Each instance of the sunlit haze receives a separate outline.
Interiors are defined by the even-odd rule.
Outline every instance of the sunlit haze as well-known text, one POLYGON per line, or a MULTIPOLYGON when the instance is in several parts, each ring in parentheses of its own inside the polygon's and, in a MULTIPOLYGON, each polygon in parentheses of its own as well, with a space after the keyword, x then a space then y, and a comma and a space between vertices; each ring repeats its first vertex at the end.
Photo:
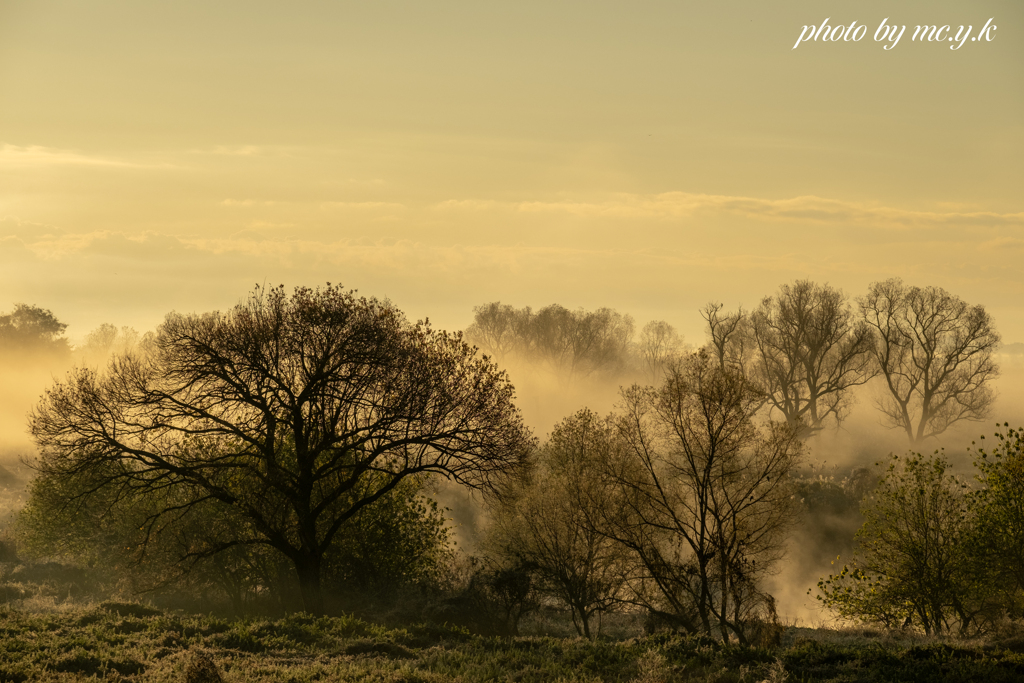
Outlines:
MULTIPOLYGON (((784 284, 805 278, 839 288, 854 302, 873 283, 898 276, 911 285, 936 286, 988 310, 1005 345, 1024 341, 1024 6, 1020 0, 868 0, 577 2, 172 2, 0 0, 0 313, 21 302, 53 311, 74 347, 101 323, 153 331, 168 312, 224 311, 245 298, 255 285, 316 286, 329 282, 394 302, 411 320, 429 318, 436 327, 462 331, 473 321, 473 307, 495 300, 518 307, 612 308, 643 324, 667 320, 692 348, 706 343, 700 308, 712 300, 749 310, 784 284), (913 41, 909 33, 890 49, 874 38, 881 22, 982 27, 991 17, 994 28, 977 42, 913 41), (864 25, 864 40, 797 42, 806 25, 864 25)), ((810 444, 813 461, 852 467, 906 446, 906 437, 881 427, 873 382, 862 389, 844 432, 825 432, 810 444)), ((617 384, 567 386, 511 368, 526 420, 541 439, 558 420, 585 405, 605 414, 618 400, 617 384)), ((1024 360, 1004 352, 993 420, 956 425, 945 441, 959 453, 973 435, 992 432, 992 422, 1024 420, 1024 360)), ((32 369, 6 375, 0 408, 0 443, 28 444, 24 415, 54 374, 32 369)), ((782 598, 789 613, 804 615, 802 583, 782 598)))

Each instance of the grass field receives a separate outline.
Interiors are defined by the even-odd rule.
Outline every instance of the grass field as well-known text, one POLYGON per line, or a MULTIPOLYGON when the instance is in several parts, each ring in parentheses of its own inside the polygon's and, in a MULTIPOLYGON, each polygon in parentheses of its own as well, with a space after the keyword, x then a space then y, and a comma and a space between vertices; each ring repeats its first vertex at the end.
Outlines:
POLYGON ((89 605, 60 604, 51 600, 16 600, 0 607, 0 681, 215 681, 512 681, 519 683, 550 681, 726 681, 730 682, 791 681, 1024 681, 1024 657, 1016 643, 942 641, 866 630, 787 629, 781 646, 773 649, 726 647, 708 639, 662 634, 614 641, 535 636, 512 638, 480 637, 456 628, 429 624, 394 629, 348 616, 315 618, 300 614, 277 619, 229 619, 164 611, 132 603, 107 602, 89 605))

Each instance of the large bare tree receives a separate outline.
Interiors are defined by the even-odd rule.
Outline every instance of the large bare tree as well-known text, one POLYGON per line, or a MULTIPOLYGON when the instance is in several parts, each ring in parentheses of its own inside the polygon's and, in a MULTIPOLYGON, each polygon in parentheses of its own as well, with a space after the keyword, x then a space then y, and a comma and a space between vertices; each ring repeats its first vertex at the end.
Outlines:
POLYGON ((505 376, 458 336, 408 323, 392 305, 329 286, 319 289, 298 288, 289 297, 282 288, 255 291, 247 300, 226 313, 168 315, 148 353, 117 356, 103 374, 81 368, 47 390, 30 417, 31 431, 41 449, 40 474, 56 482, 83 481, 72 498, 102 492, 108 500, 173 489, 175 506, 156 510, 149 521, 154 533, 197 506, 220 506, 244 522, 220 545, 202 549, 207 555, 241 544, 260 544, 276 549, 295 566, 305 609, 316 614, 324 610, 321 582, 325 554, 352 518, 412 475, 438 473, 473 486, 484 486, 515 470, 532 439, 513 403, 513 388, 505 376))
POLYGON ((751 328, 755 347, 751 374, 764 390, 769 404, 781 413, 789 424, 805 436, 820 431, 829 420, 840 424, 853 400, 852 389, 867 382, 876 372, 872 359, 871 332, 865 323, 858 320, 842 291, 804 280, 780 288, 777 295, 766 297, 751 317, 751 328))
POLYGON ((607 506, 599 524, 604 532, 630 548, 645 571, 649 589, 641 588, 636 594, 651 607, 667 612, 683 628, 717 634, 727 643, 733 637, 747 643, 752 625, 774 616, 774 601, 762 590, 761 581, 783 553, 783 532, 795 518, 788 478, 802 451, 794 431, 784 423, 758 422, 753 417, 762 402, 758 391, 739 375, 721 369, 705 350, 678 361, 669 371, 662 388, 636 387, 624 391, 619 428, 627 447, 606 465, 606 476, 618 493, 614 505, 607 506))
POLYGON ((874 332, 873 352, 886 384, 887 396, 878 404, 891 426, 904 430, 912 445, 942 433, 952 424, 964 420, 981 420, 987 417, 996 396, 989 382, 999 374, 993 356, 1000 340, 989 315, 981 305, 972 306, 941 288, 908 286, 896 278, 872 284, 867 295, 858 301, 866 323, 874 332))

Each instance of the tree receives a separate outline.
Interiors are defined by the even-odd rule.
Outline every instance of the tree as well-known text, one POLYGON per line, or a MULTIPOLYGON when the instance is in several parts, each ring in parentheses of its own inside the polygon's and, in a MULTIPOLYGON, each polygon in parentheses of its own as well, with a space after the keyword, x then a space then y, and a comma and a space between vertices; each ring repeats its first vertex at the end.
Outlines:
POLYGON ((59 321, 51 311, 33 305, 17 304, 11 313, 0 315, 0 349, 6 352, 18 351, 51 355, 66 355, 70 349, 66 339, 62 337, 67 325, 59 321))
POLYGON ((993 583, 998 587, 1002 595, 1001 602, 1012 616, 1019 618, 1024 612, 1024 433, 1019 429, 1009 429, 1007 423, 1005 432, 996 432, 997 443, 990 449, 980 447, 974 450, 980 488, 977 494, 977 551, 983 562, 991 571, 993 583))
POLYGON ((992 358, 1000 339, 993 327, 991 318, 981 305, 972 306, 938 287, 911 287, 896 278, 872 284, 867 295, 859 301, 863 316, 874 332, 874 353, 889 394, 878 404, 891 426, 905 430, 912 445, 940 434, 960 420, 982 421, 988 414, 996 396, 988 383, 998 375, 998 367, 992 358))
POLYGON ((554 303, 534 313, 528 306, 518 310, 498 302, 474 308, 474 323, 467 328, 467 337, 487 353, 506 359, 513 355, 530 361, 544 363, 554 371, 570 379, 585 377, 597 373, 613 373, 624 369, 630 362, 629 348, 633 333, 633 319, 605 307, 592 312, 583 310, 572 311, 554 303))
POLYGON ((801 445, 792 429, 784 424, 755 421, 754 415, 763 400, 743 377, 727 372, 704 350, 672 365, 660 390, 635 386, 624 391, 619 430, 627 445, 620 457, 611 458, 605 474, 618 493, 601 522, 605 533, 627 546, 645 569, 650 590, 638 591, 660 598, 648 606, 669 613, 682 627, 710 634, 717 630, 726 643, 733 636, 746 643, 752 626, 774 617, 774 602, 759 584, 783 553, 783 533, 795 518, 788 476, 800 457, 801 445))
POLYGON ((642 330, 637 345, 638 356, 646 377, 650 379, 652 383, 656 383, 660 380, 667 365, 682 351, 683 343, 681 335, 668 323, 664 321, 650 321, 642 330))
POLYGON ((115 498, 173 489, 178 503, 152 513, 154 525, 204 504, 226 509, 246 523, 215 547, 195 551, 205 557, 241 544, 267 545, 286 556, 295 569, 306 611, 323 613, 322 580, 325 556, 358 513, 387 495, 409 476, 437 473, 472 486, 489 486, 517 469, 533 440, 513 403, 513 389, 504 374, 456 335, 435 331, 425 323, 410 325, 390 303, 362 298, 331 285, 320 289, 297 288, 290 297, 280 288, 256 291, 230 312, 199 315, 169 314, 148 352, 116 356, 104 375, 80 368, 48 390, 30 416, 30 429, 42 453, 38 468, 42 477, 58 482, 95 476, 94 485, 76 491, 75 498, 113 491, 115 498))
POLYGON ((721 369, 740 374, 746 374, 752 348, 751 331, 749 325, 749 316, 740 308, 734 313, 723 313, 724 305, 717 302, 710 302, 700 311, 705 320, 711 349, 718 361, 721 369))
POLYGON ((75 352, 78 362, 99 367, 105 366, 111 355, 130 351, 140 344, 145 345, 151 344, 154 336, 151 331, 142 336, 134 329, 126 326, 119 329, 110 323, 104 323, 87 334, 82 344, 76 347, 75 352))
POLYGON ((852 388, 865 383, 875 374, 871 354, 871 334, 866 324, 855 322, 853 312, 841 290, 803 280, 790 285, 783 285, 776 296, 766 297, 751 317, 751 329, 755 350, 752 374, 761 385, 771 406, 780 412, 791 426, 806 435, 820 431, 829 419, 839 424, 845 416, 852 401, 852 388))
POLYGON ((591 619, 594 614, 609 610, 623 597, 628 571, 626 554, 623 548, 593 526, 593 522, 608 502, 599 473, 611 450, 621 446, 614 423, 584 409, 556 425, 549 441, 538 455, 528 477, 499 500, 494 510, 494 518, 487 545, 510 566, 532 566, 539 578, 541 591, 569 606, 578 634, 592 638, 591 619))
POLYGON ((893 456, 875 491, 867 500, 864 524, 857 533, 858 548, 852 562, 839 573, 818 581, 819 600, 843 617, 884 624, 889 627, 917 625, 929 634, 947 632, 955 626, 961 634, 968 631, 990 602, 986 599, 992 588, 985 566, 977 560, 973 500, 964 481, 952 473, 950 463, 940 455, 928 458, 912 452, 906 457, 893 456))
MULTIPOLYGON (((451 531, 443 509, 426 495, 421 482, 407 478, 388 495, 365 508, 350 521, 350 532, 339 538, 325 558, 327 579, 331 585, 339 589, 381 595, 406 587, 426 587, 439 585, 441 575, 452 561, 454 549, 451 544, 451 531)), ((371 490, 379 485, 371 480, 361 483, 361 489, 371 490)), ((357 490, 351 497, 356 498, 366 493, 357 490)))
POLYGON ((526 333, 525 328, 532 314, 529 306, 519 311, 510 305, 493 302, 474 308, 474 321, 465 331, 467 339, 497 358, 502 359, 515 352, 521 350, 526 333))

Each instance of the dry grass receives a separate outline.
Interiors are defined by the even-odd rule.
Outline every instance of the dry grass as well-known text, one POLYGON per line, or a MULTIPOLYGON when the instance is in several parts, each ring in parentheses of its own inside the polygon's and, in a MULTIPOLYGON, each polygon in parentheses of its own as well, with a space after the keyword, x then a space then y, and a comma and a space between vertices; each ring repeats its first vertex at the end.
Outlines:
POLYGON ((0 606, 0 681, 145 681, 182 683, 300 681, 356 681, 423 682, 496 680, 523 683, 567 681, 614 681, 646 683, 689 681, 740 683, 821 681, 879 683, 883 681, 1015 681, 1024 678, 1024 655, 994 646, 995 641, 970 643, 864 629, 788 628, 781 646, 776 649, 725 647, 710 639, 664 633, 647 637, 590 641, 575 637, 529 636, 510 638, 479 637, 457 628, 426 624, 390 628, 348 616, 315 618, 298 613, 279 619, 230 619, 157 610, 147 606, 121 602, 83 604, 40 595, 0 606))

